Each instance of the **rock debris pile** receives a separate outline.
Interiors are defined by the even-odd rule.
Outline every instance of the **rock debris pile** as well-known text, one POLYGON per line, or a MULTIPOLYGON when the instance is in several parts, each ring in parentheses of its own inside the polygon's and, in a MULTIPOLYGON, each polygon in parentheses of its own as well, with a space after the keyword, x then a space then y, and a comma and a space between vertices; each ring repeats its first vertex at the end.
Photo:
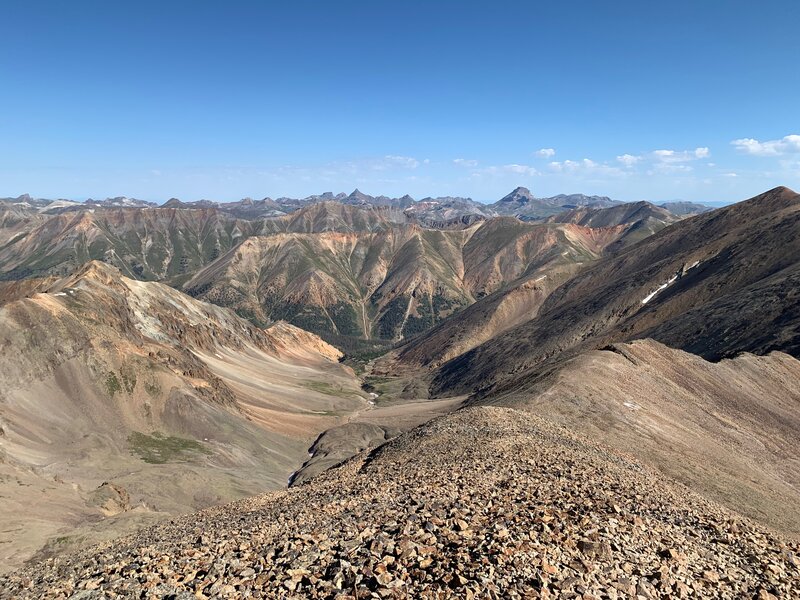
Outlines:
POLYGON ((797 545, 678 486, 633 461, 520 411, 496 408, 473 408, 434 420, 368 454, 361 455, 299 487, 203 511, 70 557, 51 559, 0 579, 0 595, 5 598, 340 598, 579 598, 583 600, 626 598, 800 598, 800 558, 797 545))

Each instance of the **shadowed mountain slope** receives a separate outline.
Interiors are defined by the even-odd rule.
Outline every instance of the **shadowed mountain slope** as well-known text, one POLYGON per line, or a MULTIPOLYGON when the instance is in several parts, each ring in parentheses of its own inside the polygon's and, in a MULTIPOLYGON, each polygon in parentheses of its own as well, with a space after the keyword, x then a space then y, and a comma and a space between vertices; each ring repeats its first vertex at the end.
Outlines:
MULTIPOLYGON (((573 253, 552 253, 543 260, 533 264, 513 282, 480 299, 476 303, 446 319, 429 332, 412 340, 391 355, 391 362, 401 369, 420 366, 435 367, 466 352, 500 334, 533 319, 550 293, 581 270, 589 262, 580 259, 573 253)), ((643 202, 638 206, 626 204, 604 209, 581 208, 559 214, 547 220, 548 223, 574 223, 580 226, 563 229, 576 239, 588 235, 595 243, 585 242, 596 256, 612 252, 641 240, 678 219, 662 210, 643 202)), ((487 223, 487 230, 490 224, 500 220, 494 219, 487 223)))
POLYGON ((785 188, 777 188, 750 200, 681 221, 630 247, 587 268, 554 291, 542 305, 536 318, 487 342, 441 366, 432 383, 434 394, 476 392, 485 395, 511 389, 540 372, 544 367, 580 350, 600 347, 609 342, 651 337, 674 347, 687 349, 713 361, 745 351, 762 354, 777 349, 796 355, 800 354, 800 306, 797 283, 800 266, 800 196, 785 188))

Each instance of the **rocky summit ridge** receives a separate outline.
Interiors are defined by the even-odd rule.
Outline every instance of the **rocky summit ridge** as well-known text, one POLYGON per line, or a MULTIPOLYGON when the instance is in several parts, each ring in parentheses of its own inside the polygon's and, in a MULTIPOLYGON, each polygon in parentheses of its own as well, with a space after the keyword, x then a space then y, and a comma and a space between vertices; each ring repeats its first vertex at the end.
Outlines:
POLYGON ((634 460, 576 436, 541 419, 511 409, 474 408, 440 418, 369 453, 363 453, 305 485, 197 513, 73 556, 53 560, 0 579, 2 598, 83 598, 128 597, 155 598, 607 598, 791 598, 800 595, 798 546, 662 478, 634 460))

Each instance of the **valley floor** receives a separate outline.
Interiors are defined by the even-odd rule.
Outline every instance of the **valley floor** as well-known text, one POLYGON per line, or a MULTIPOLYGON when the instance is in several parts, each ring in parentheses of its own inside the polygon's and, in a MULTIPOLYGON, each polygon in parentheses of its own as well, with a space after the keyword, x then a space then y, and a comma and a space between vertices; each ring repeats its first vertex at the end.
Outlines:
MULTIPOLYGON (((437 401, 392 400, 365 392, 350 368, 301 353, 280 359, 271 357, 256 349, 229 351, 219 347, 216 352, 196 354, 235 393, 243 423, 224 421, 230 417, 226 411, 208 412, 203 404, 175 408, 177 412, 192 410, 191 418, 182 419, 183 436, 161 438, 144 433, 134 441, 121 442, 100 436, 85 436, 64 449, 59 457, 29 454, 27 458, 38 466, 23 466, 18 459, 0 462, 0 573, 14 570, 32 558, 36 561, 124 535, 174 516, 284 487, 295 472, 302 471, 307 477, 458 406, 461 399, 437 401), (380 432, 379 436, 328 435, 335 440, 310 459, 308 449, 321 433, 349 424, 353 427, 370 427, 380 432), (160 454, 170 442, 187 446, 165 455, 160 454)), ((69 391, 58 388, 59 376, 14 393, 12 405, 37 406, 43 397, 53 398, 53 411, 69 391)), ((89 391, 91 383, 74 376, 71 386, 82 385, 89 391)), ((41 427, 36 434, 43 438, 48 433, 41 427)))

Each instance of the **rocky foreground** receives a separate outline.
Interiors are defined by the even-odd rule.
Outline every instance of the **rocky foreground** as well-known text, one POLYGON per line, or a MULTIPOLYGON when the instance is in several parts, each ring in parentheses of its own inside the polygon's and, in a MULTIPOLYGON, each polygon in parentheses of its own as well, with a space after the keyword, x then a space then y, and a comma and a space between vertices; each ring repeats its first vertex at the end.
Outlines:
POLYGON ((798 545, 697 496, 623 456, 583 440, 530 415, 512 409, 473 408, 434 421, 301 486, 194 514, 70 557, 49 560, 0 579, 2 598, 200 597, 307 598, 665 598, 800 598, 800 558, 798 545))

